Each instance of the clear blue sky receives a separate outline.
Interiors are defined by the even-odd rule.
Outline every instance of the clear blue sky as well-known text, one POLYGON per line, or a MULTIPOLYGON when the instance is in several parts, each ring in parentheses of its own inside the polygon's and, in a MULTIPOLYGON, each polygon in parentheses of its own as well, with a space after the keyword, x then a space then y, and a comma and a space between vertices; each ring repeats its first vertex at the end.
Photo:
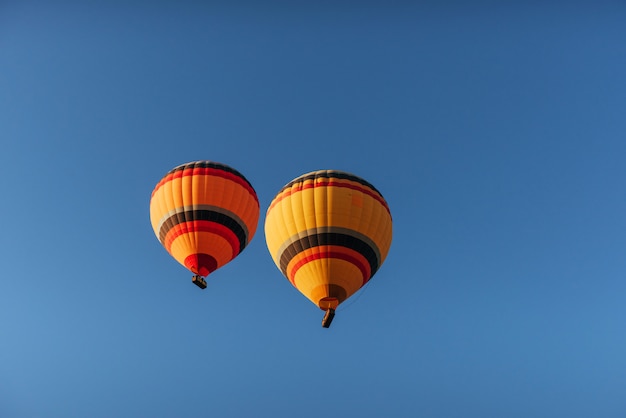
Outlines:
POLYGON ((0 185, 3 232, 0 236, 0 417, 320 417, 624 417, 626 413, 626 8, 623 2, 568 2, 529 6, 491 2, 386 2, 339 6, 330 2, 225 2, 221 5, 184 2, 100 3, 14 1, 0 5, 0 185), (319 168, 351 171, 375 185, 389 202, 394 220, 394 239, 388 259, 367 287, 341 306, 330 330, 319 326, 323 313, 295 290, 272 263, 263 236, 264 213, 277 190, 296 176, 319 168), (190 274, 163 250, 150 227, 148 207, 152 187, 172 167, 198 158, 219 161, 240 170, 256 188, 262 207, 258 233, 239 258, 210 276, 205 292, 190 284, 190 274))

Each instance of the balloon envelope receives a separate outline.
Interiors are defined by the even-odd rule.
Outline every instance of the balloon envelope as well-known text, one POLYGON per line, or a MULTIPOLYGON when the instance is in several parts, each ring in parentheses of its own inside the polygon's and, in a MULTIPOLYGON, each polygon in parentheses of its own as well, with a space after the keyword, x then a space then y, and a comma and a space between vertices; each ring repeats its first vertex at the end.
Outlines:
POLYGON ((255 190, 247 179, 235 169, 224 164, 210 161, 195 161, 176 167, 167 173, 155 187, 150 200, 150 218, 153 229, 158 239, 172 257, 195 274, 205 276, 226 264, 237 256, 247 245, 255 234, 259 217, 259 203, 255 190))
POLYGON ((392 238, 392 219, 388 205, 378 190, 364 179, 346 172, 331 170, 321 170, 302 175, 284 186, 272 201, 266 214, 265 227, 266 242, 272 258, 285 277, 304 295, 323 310, 334 309, 366 284, 381 266, 388 253, 392 238))

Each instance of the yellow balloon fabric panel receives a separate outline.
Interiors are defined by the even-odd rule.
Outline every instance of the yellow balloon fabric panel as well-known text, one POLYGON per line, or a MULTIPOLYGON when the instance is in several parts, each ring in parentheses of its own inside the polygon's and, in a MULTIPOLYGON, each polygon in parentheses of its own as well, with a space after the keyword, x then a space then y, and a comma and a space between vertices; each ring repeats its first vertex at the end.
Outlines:
POLYGON ((197 161, 181 165, 169 171, 156 186, 152 194, 150 205, 150 216, 153 229, 158 239, 172 257, 195 274, 205 276, 235 258, 247 245, 255 234, 259 217, 259 203, 255 190, 245 177, 234 169, 224 164, 208 161, 197 161))
POLYGON ((266 215, 265 232, 267 246, 276 265, 295 287, 321 309, 334 309, 362 287, 378 270, 388 254, 392 238, 392 219, 388 205, 378 190, 364 179, 342 171, 322 170, 302 175, 284 186, 271 203, 266 215))

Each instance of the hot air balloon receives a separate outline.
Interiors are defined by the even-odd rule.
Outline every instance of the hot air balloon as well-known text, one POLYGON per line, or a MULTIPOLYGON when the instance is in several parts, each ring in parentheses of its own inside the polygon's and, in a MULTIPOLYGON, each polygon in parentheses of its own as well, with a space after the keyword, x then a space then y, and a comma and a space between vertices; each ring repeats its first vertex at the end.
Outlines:
POLYGON ((265 236, 268 249, 276 265, 295 288, 326 313, 322 322, 325 328, 329 327, 338 306, 356 292, 370 280, 378 270, 387 256, 392 240, 392 219, 388 205, 379 191, 372 185, 360 177, 346 172, 331 170, 321 170, 304 174, 285 185, 274 198, 267 211, 265 223, 265 236))
POLYGON ((256 232, 259 216, 259 203, 255 190, 247 179, 236 170, 224 164, 210 161, 195 161, 178 166, 167 173, 156 186, 152 193, 150 203, 150 219, 155 234, 170 255, 193 273, 192 282, 203 289, 207 286, 204 278, 212 272, 228 263, 244 250, 256 232))

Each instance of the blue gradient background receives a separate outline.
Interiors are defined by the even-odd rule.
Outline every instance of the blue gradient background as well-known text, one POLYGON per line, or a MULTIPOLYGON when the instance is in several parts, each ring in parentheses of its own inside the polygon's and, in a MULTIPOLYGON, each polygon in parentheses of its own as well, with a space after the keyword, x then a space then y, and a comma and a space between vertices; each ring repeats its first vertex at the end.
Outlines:
POLYGON ((98 3, 20 1, 0 5, 0 218, 0 416, 5 417, 481 417, 623 417, 626 413, 626 193, 626 5, 621 2, 472 3, 342 2, 98 3), (388 259, 368 286, 341 306, 330 330, 319 327, 323 313, 291 287, 271 261, 263 236, 264 213, 275 193, 287 182, 304 172, 328 168, 353 172, 374 184, 388 200, 394 219, 394 239, 388 259), (149 227, 149 193, 164 173, 176 165, 201 158, 227 163, 242 172, 258 190, 262 213, 257 235, 238 259, 211 275, 205 292, 190 284, 190 274, 163 250, 149 227))

